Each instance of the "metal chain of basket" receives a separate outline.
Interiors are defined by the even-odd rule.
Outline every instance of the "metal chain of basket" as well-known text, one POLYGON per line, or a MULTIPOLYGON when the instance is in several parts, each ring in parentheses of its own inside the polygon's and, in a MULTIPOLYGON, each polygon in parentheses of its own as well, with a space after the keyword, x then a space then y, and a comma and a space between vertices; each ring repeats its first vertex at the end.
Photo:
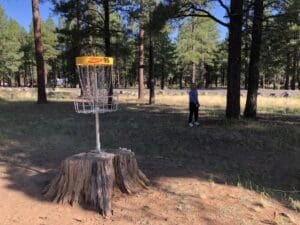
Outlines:
POLYGON ((115 97, 109 94, 112 83, 112 73, 113 58, 107 57, 101 57, 86 56, 82 57, 76 57, 76 64, 80 82, 82 94, 79 98, 74 101, 74 105, 76 113, 82 113, 86 114, 91 113, 95 114, 96 121, 96 149, 101 153, 100 136, 99 117, 99 113, 115 112, 118 108, 118 105, 115 97))

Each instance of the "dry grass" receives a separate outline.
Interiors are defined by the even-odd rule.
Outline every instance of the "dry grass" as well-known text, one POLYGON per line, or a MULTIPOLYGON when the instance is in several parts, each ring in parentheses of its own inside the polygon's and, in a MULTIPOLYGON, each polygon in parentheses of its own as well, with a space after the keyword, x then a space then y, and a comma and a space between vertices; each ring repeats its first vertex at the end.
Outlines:
MULTIPOLYGON (((271 97, 258 96, 258 111, 261 113, 270 113, 272 112, 277 113, 283 112, 281 113, 293 114, 300 113, 300 99, 298 98, 271 97)), ((200 103, 202 108, 213 109, 225 109, 226 103, 226 96, 218 95, 200 95, 199 97, 200 103)), ((156 95, 156 104, 160 105, 173 106, 179 107, 186 108, 188 104, 188 96, 186 95, 167 96, 163 95, 156 95)), ((136 102, 136 96, 120 96, 120 101, 131 103, 136 102)), ((241 111, 243 111, 246 100, 246 97, 241 97, 241 111)))
MULTIPOLYGON (((261 113, 300 114, 300 97, 291 97, 287 98, 283 97, 274 97, 258 96, 258 112, 261 113)), ((0 88, 0 98, 12 101, 18 101, 23 100, 36 101, 36 90, 29 88, 22 88, 12 89, 0 88)), ((170 106, 178 108, 186 109, 188 104, 188 95, 184 93, 180 93, 179 95, 164 95, 156 94, 156 104, 161 105, 170 106)), ((225 110, 226 104, 226 96, 222 95, 199 95, 200 104, 203 109, 212 109, 225 110)), ((50 88, 47 91, 49 100, 54 101, 71 101, 80 94, 78 89, 73 89, 57 88, 54 90, 50 88)), ((134 94, 130 95, 126 94, 122 94, 118 96, 121 103, 136 103, 137 96, 134 94)), ((243 112, 246 100, 246 96, 241 96, 241 112, 243 112)), ((145 101, 146 103, 149 97, 145 96, 145 101)))

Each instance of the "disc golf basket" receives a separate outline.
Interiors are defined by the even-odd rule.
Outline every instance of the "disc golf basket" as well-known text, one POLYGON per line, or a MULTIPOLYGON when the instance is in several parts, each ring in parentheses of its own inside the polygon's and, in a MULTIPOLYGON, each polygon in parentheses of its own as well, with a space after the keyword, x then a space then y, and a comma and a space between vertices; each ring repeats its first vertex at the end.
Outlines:
POLYGON ((76 57, 76 64, 82 91, 82 96, 74 101, 74 105, 76 113, 81 113, 88 114, 90 113, 95 114, 96 132, 96 150, 101 151, 100 135, 99 118, 99 113, 106 113, 116 111, 118 107, 116 99, 110 94, 110 90, 112 87, 112 79, 111 70, 113 63, 113 58, 107 57, 76 57))
POLYGON ((99 113, 106 113, 116 111, 118 107, 115 99, 110 93, 112 86, 111 70, 113 63, 113 58, 105 57, 77 57, 76 61, 82 92, 82 96, 74 101, 75 111, 78 113, 90 114, 89 113, 95 114, 96 130, 96 150, 81 153, 73 155, 63 160, 59 172, 47 186, 44 190, 44 195, 48 198, 56 202, 64 202, 66 201, 72 205, 77 202, 87 204, 97 208, 102 215, 107 216, 112 215, 111 204, 112 194, 115 187, 118 187, 123 193, 132 194, 144 189, 149 183, 147 177, 139 170, 134 152, 125 148, 121 148, 109 152, 101 151, 100 138, 99 113))

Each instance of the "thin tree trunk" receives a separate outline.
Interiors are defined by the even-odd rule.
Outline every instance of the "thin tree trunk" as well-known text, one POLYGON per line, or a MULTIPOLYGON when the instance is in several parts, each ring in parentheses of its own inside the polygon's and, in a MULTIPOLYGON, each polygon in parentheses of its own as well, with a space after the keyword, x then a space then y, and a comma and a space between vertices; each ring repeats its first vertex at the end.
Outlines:
POLYGON ((48 82, 48 71, 45 67, 45 85, 47 88, 48 82))
MULTIPOLYGON (((76 44, 75 49, 76 47, 76 57, 79 56, 81 56, 82 51, 81 47, 82 45, 81 40, 82 42, 81 31, 81 22, 82 16, 80 0, 77 0, 76 3, 76 30, 77 32, 75 44, 76 44)), ((74 60, 74 70, 76 73, 76 68, 75 59, 74 60)))
POLYGON ((193 61, 192 66, 192 83, 195 83, 196 79, 195 76, 196 78, 196 65, 193 61))
POLYGON ((287 53, 287 58, 285 59, 287 59, 286 63, 285 76, 285 83, 284 87, 287 91, 289 89, 290 79, 290 73, 289 75, 290 71, 290 58, 291 60, 290 55, 291 54, 287 53))
POLYGON ((265 88, 265 73, 263 73, 261 77, 261 88, 265 88))
POLYGON ((263 0, 254 0, 254 13, 252 33, 252 38, 250 58, 249 72, 248 89, 246 104, 245 110, 243 115, 248 118, 256 118, 257 110, 257 96, 259 81, 259 66, 260 54, 262 34, 262 24, 264 8, 263 4, 263 0))
MULTIPOLYGON (((139 83, 138 90, 138 98, 141 102, 144 98, 144 53, 145 55, 144 48, 144 31, 145 33, 143 26, 144 25, 142 20, 142 18, 140 22, 139 41, 139 70, 138 79, 139 83)), ((143 4, 142 0, 140 4, 141 10, 141 15, 143 12, 143 4)))
POLYGON ((155 104, 155 89, 154 84, 155 86, 154 71, 154 63, 153 46, 154 45, 153 42, 152 35, 150 32, 149 37, 149 87, 150 91, 149 96, 149 104, 155 104))
POLYGON ((296 60, 296 75, 298 83, 298 88, 300 91, 300 75, 299 60, 299 52, 297 49, 296 60))
MULTIPOLYGON (((110 13, 109 0, 105 0, 103 1, 104 15, 104 34, 105 52, 105 56, 110 57, 112 56, 111 47, 111 42, 110 23, 110 13)), ((111 105, 112 103, 113 89, 113 85, 112 72, 111 70, 107 68, 105 73, 109 73, 110 79, 109 94, 108 101, 108 105, 111 105)))
MULTIPOLYGON (((76 29, 77 33, 75 41, 75 57, 83 55, 82 54, 82 43, 81 26, 82 14, 80 0, 77 0, 76 3, 76 29)), ((74 86, 76 87, 76 86, 79 82, 80 92, 80 96, 82 96, 83 95, 83 91, 81 87, 81 82, 80 84, 78 76, 75 76, 74 86)), ((73 73, 75 74, 77 73, 75 59, 74 57, 73 71, 74 69, 73 73)))
POLYGON ((20 87, 21 85, 21 75, 19 71, 17 72, 16 73, 16 81, 17 87, 20 87))
POLYGON ((12 87, 12 85, 11 74, 9 74, 8 77, 8 86, 11 87, 12 87))
POLYGON ((45 85, 45 69, 43 53, 43 46, 41 34, 41 26, 39 10, 39 0, 32 0, 32 7, 33 21, 34 33, 35 49, 35 53, 37 69, 37 73, 38 93, 38 98, 37 103, 41 104, 42 103, 46 103, 47 101, 45 85))
POLYGON ((162 60, 161 69, 161 90, 164 90, 165 86, 165 77, 164 64, 164 60, 162 60))
MULTIPOLYGON (((196 81, 196 66, 195 62, 192 62, 192 83, 195 83, 196 81)), ((192 36, 194 36, 194 26, 195 26, 194 22, 194 18, 192 16, 192 36)), ((195 48, 193 44, 192 46, 192 52, 196 51, 195 50, 195 48)))
POLYGON ((294 49, 293 58, 292 72, 292 76, 291 83, 290 85, 292 90, 295 90, 296 88, 297 71, 297 61, 296 63, 297 57, 297 48, 294 49))
POLYGON ((249 59, 248 61, 249 55, 249 37, 248 39, 249 25, 248 23, 250 10, 249 4, 251 4, 250 2, 246 1, 245 2, 245 8, 246 12, 245 19, 245 35, 244 40, 245 38, 244 56, 244 66, 245 84, 244 86, 246 90, 248 87, 248 82, 249 64, 249 59))
POLYGON ((227 80, 227 92, 226 115, 227 118, 239 118, 240 114, 240 85, 241 63, 241 50, 242 28, 243 6, 243 0, 231 0, 230 12, 229 37, 228 63, 227 80))
POLYGON ((224 67, 222 65, 221 70, 221 75, 222 73, 221 82, 222 86, 225 87, 225 81, 226 71, 224 67))
POLYGON ((180 71, 179 83, 180 89, 183 89, 183 70, 180 71))
POLYGON ((24 85, 26 88, 27 84, 27 79, 28 75, 27 71, 28 67, 27 69, 27 64, 25 60, 24 67, 24 75, 23 80, 24 78, 24 85))
POLYGON ((34 87, 35 83, 34 76, 35 75, 34 72, 34 63, 32 59, 31 61, 31 83, 30 87, 34 87))

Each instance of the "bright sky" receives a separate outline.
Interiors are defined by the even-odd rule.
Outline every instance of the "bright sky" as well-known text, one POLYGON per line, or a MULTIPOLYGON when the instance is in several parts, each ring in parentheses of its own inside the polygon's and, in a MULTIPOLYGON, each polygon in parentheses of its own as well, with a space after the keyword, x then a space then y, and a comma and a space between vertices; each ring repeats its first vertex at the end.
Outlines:
MULTIPOLYGON (((6 15, 10 18, 14 19, 28 31, 30 25, 32 21, 32 16, 31 1, 29 0, 0 0, 0 4, 4 9, 6 15)), ((50 2, 49 1, 45 1, 45 3, 41 3, 40 6, 40 10, 41 18, 44 20, 50 17, 52 17, 56 22, 57 20, 57 16, 55 16, 51 10, 52 6, 50 2)), ((224 14, 225 14, 221 7, 216 7, 212 12, 214 15, 220 19, 223 19, 224 14)), ((220 32, 220 38, 223 39, 225 38, 227 31, 227 29, 220 25, 217 26, 220 32)))
MULTIPOLYGON (((0 0, 0 4, 4 9, 5 13, 9 18, 14 19, 28 31, 30 25, 32 21, 32 15, 31 0, 0 0)), ((52 13, 51 8, 51 4, 49 1, 45 1, 45 3, 40 3, 40 14, 42 19, 44 20, 50 17, 55 17, 54 19, 58 18, 52 13)))

